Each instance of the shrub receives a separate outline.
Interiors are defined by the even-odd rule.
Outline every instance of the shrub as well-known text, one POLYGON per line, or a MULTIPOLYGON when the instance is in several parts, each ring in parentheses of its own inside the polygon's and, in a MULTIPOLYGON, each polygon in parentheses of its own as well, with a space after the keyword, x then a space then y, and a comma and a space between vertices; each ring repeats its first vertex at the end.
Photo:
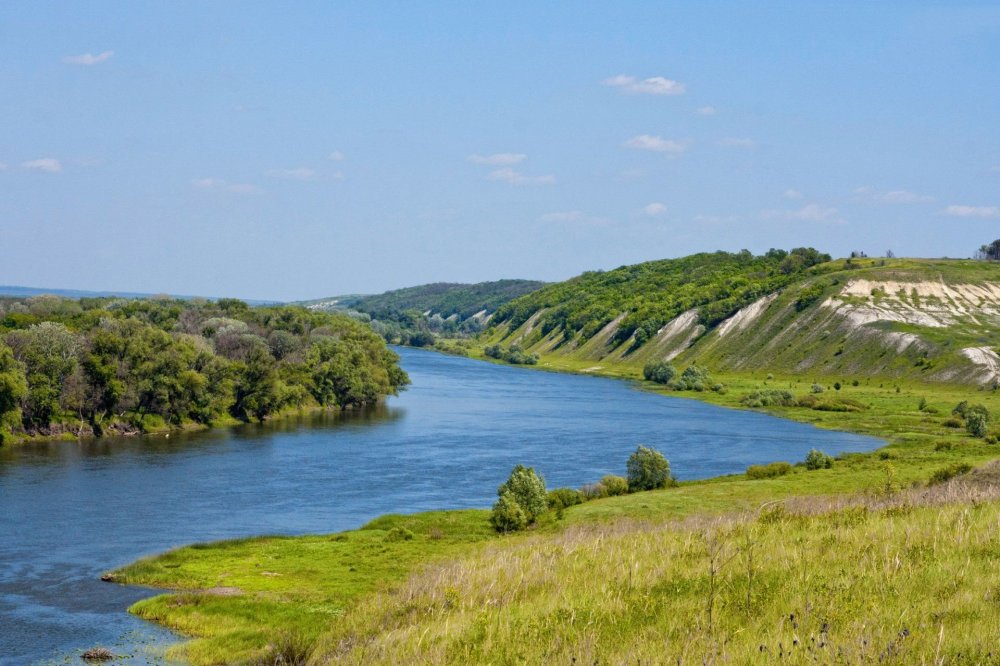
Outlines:
POLYGON ((918 405, 918 409, 919 411, 923 411, 927 409, 928 405, 927 401, 925 397, 921 397, 921 398, 918 405))
POLYGON ((941 440, 936 442, 934 448, 936 452, 944 451, 948 451, 952 450, 954 446, 952 442, 945 440, 941 440))
POLYGON ((966 409, 965 417, 966 423, 965 422, 966 429, 972 436, 982 438, 986 437, 989 428, 990 418, 989 412, 985 406, 981 405, 975 405, 966 409))
POLYGON ((411 530, 397 526, 389 530, 385 536, 384 540, 388 542, 411 541, 415 536, 411 530))
POLYGON ((934 485, 946 482, 953 478, 967 473, 972 470, 972 466, 967 463, 957 463, 938 470, 933 473, 928 481, 929 485, 934 485))
POLYGON ((570 488, 558 488, 548 492, 547 497, 547 504, 550 509, 557 510, 583 503, 586 499, 581 491, 570 488))
POLYGON ((839 381, 834 383, 834 388, 836 391, 840 391, 842 387, 840 382, 839 381))
POLYGON ((756 390, 745 396, 741 399, 741 403, 749 407, 791 406, 795 406, 797 402, 792 393, 786 390, 769 389, 767 390, 756 390))
POLYGON ((954 416, 946 419, 942 422, 943 426, 947 428, 959 428, 963 427, 963 422, 961 418, 955 417, 954 416))
POLYGON ((528 523, 526 514, 511 493, 507 492, 501 494, 497 502, 493 505, 490 517, 490 523, 496 531, 502 533, 518 531, 524 529, 528 523))
POLYGON ((630 456, 627 462, 627 484, 630 492, 649 490, 666 487, 673 482, 668 461, 659 451, 640 445, 630 456))
POLYGON ((491 525, 499 532, 518 531, 533 523, 540 514, 545 511, 548 505, 548 499, 543 478, 536 474, 532 468, 516 465, 507 481, 497 489, 498 499, 492 508, 490 519, 491 525))
POLYGON ((746 475, 748 479, 759 479, 774 478, 788 474, 791 470, 791 464, 787 462, 782 461, 780 462, 775 462, 765 465, 752 465, 746 468, 746 475))
POLYGON ((811 387, 811 392, 815 394, 822 393, 825 391, 824 387, 817 383, 813 383, 811 387))
POLYGON ((969 407, 968 401, 963 400, 953 409, 951 413, 953 416, 957 416, 963 419, 966 417, 967 411, 969 407))
POLYGON ((687 367, 679 377, 671 383, 671 387, 681 391, 688 390, 703 391, 705 386, 713 383, 710 375, 707 369, 696 365, 692 365, 687 367))
POLYGON ((607 497, 607 489, 600 483, 592 483, 583 485, 580 491, 586 501, 607 497))
POLYGON ((808 470, 827 469, 833 467, 833 458, 821 451, 813 448, 807 455, 804 462, 805 466, 808 470))
POLYGON ((643 370, 643 375, 646 380, 655 382, 661 384, 667 384, 673 380, 677 375, 677 371, 672 365, 665 361, 655 361, 646 364, 643 370))
POLYGON ((624 495, 629 492, 629 485, 627 480, 620 476, 609 474, 601 478, 600 484, 605 488, 607 496, 615 496, 624 495))

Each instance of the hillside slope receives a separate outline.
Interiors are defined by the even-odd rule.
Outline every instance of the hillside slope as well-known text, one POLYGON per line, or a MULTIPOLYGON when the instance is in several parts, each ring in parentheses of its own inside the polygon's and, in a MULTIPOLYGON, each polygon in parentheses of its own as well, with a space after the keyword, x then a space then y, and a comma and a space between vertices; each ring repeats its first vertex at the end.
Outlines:
POLYGON ((543 289, 499 308, 486 337, 490 343, 518 344, 528 352, 599 368, 606 364, 630 367, 633 374, 648 361, 669 360, 679 367, 694 363, 722 372, 767 372, 840 378, 879 377, 986 385, 1000 381, 1000 264, 986 261, 913 259, 863 259, 828 261, 791 270, 764 257, 718 253, 624 267, 603 274, 588 274, 543 289))

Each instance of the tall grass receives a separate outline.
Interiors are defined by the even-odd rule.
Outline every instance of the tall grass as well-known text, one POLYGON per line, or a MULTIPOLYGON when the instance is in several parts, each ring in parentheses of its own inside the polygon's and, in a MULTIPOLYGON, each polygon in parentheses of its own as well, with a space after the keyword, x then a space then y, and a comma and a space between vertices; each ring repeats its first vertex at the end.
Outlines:
POLYGON ((425 569, 397 589, 366 597, 322 638, 311 663, 634 663, 874 663, 979 664, 1000 662, 1000 465, 994 465, 939 485, 890 494, 798 499, 770 503, 739 515, 668 522, 627 520, 575 525, 557 533, 502 540, 464 558, 425 569))

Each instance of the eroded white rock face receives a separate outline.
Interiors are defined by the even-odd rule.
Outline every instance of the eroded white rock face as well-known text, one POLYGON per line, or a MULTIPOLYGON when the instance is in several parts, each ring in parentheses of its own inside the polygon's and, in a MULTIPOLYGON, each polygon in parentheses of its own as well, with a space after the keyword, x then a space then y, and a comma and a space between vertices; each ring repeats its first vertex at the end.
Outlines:
POLYGON ((987 347, 975 347, 961 349, 962 354, 980 369, 980 378, 984 383, 993 381, 1000 380, 1000 356, 994 350, 987 347))
POLYGON ((718 337, 725 337, 730 331, 742 331, 754 323, 773 301, 777 298, 778 294, 774 293, 764 297, 743 308, 720 324, 717 329, 718 337))
POLYGON ((908 282, 894 281, 873 281, 865 279, 855 279, 848 282, 837 296, 829 297, 821 306, 837 310, 854 324, 860 326, 880 321, 906 323, 935 328, 950 326, 963 321, 980 325, 984 320, 1000 322, 1000 284, 992 283, 968 284, 949 284, 931 281, 908 282))
POLYGON ((662 327, 657 333, 655 343, 659 352, 664 359, 668 361, 672 360, 689 347, 704 329, 698 324, 698 313, 697 309, 691 309, 677 316, 662 327))

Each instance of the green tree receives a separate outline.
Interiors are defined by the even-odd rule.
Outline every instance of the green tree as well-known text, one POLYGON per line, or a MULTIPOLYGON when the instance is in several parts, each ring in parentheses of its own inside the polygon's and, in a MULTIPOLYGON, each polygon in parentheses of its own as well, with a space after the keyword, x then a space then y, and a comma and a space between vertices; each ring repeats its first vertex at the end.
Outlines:
POLYGON ((967 408, 965 415, 966 429, 972 436, 981 438, 986 437, 991 419, 988 409, 982 405, 975 405, 967 408))
POLYGON ((490 515, 490 522, 496 531, 503 533, 523 530, 528 524, 528 519, 523 509, 511 493, 504 491, 493 506, 490 515))
POLYGON ((630 456, 627 462, 627 476, 629 492, 632 492, 662 488, 671 484, 673 480, 670 469, 669 463, 663 455, 657 450, 640 445, 630 456))
POLYGON ((521 507, 529 524, 533 523, 547 508, 547 493, 544 479, 531 468, 518 464, 513 469, 508 479, 498 488, 497 495, 502 498, 506 494, 521 507))
POLYGON ((664 360, 659 361, 653 361, 645 365, 643 369, 643 375, 646 380, 655 382, 661 384, 667 384, 673 380, 677 374, 677 370, 671 364, 664 360))
POLYGON ((28 389, 22 366, 14 357, 12 350, 0 339, 0 445, 3 444, 10 426, 18 419, 21 400, 26 396, 28 389))
POLYGON ((807 455, 805 459, 805 467, 809 470, 814 470, 827 468, 831 468, 833 465, 833 458, 819 450, 813 448, 807 455))

